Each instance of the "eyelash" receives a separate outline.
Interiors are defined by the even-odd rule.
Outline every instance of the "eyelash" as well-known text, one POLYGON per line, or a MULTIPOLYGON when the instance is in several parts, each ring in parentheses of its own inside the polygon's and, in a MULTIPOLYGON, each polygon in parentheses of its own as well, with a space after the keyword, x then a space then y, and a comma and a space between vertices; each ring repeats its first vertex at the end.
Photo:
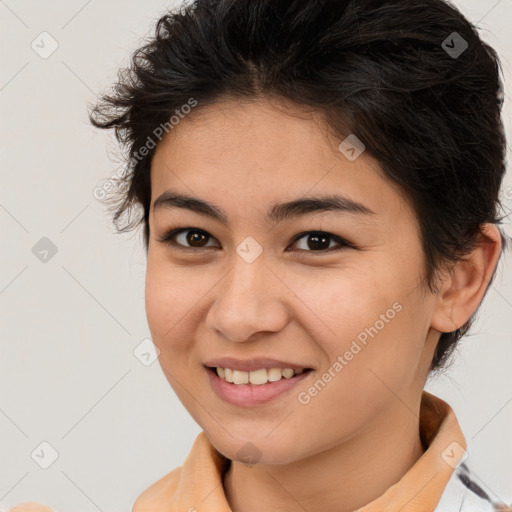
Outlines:
MULTIPOLYGON (((339 244, 339 247, 335 248, 331 248, 314 251, 310 250, 299 249, 298 253, 308 253, 316 255, 323 255, 349 248, 356 249, 356 247, 339 236, 323 231, 306 231, 295 236, 291 243, 291 245, 308 235, 323 235, 339 244)), ((179 250, 188 251, 209 250, 213 248, 213 246, 200 247, 190 247, 179 244, 172 238, 184 232, 193 231, 203 234, 209 238, 215 238, 204 230, 192 227, 181 227, 170 230, 157 240, 159 242, 168 245, 179 250)))

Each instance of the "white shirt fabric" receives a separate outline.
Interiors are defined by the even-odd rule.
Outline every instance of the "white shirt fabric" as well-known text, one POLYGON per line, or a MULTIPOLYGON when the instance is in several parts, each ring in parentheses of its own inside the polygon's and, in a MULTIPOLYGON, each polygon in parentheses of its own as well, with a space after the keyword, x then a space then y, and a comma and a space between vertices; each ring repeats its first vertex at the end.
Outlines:
POLYGON ((454 471, 442 495, 435 512, 494 512, 495 509, 491 499, 487 495, 474 480, 467 465, 463 463, 458 466, 454 471), (469 485, 465 484, 470 480, 469 485))

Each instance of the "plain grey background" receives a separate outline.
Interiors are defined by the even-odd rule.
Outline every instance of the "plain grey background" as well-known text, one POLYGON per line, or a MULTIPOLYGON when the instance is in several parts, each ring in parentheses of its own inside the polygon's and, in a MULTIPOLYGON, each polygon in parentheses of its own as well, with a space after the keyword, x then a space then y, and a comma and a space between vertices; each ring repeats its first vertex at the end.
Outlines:
MULTIPOLYGON (((175 396, 156 362, 147 366, 135 355, 144 352, 149 335, 144 308, 145 258, 140 234, 116 235, 102 203, 92 192, 118 169, 108 152, 116 149, 112 137, 88 126, 86 106, 114 80, 119 66, 127 64, 131 52, 153 28, 154 22, 167 8, 179 3, 159 0, 133 1, 72 0, 46 3, 39 0, 0 0, 1 67, 0 74, 1 163, 0 212, 1 239, 0 292, 1 321, 0 394, 0 509, 5 509, 23 501, 40 501, 60 511, 83 510, 128 511, 141 491, 183 462, 200 430, 175 396), (42 466, 50 464, 55 453, 59 456, 46 470, 42 466)), ((507 253, 472 331, 459 345, 456 362, 447 374, 428 384, 427 389, 452 404, 469 444, 469 460, 479 483, 494 499, 512 501, 512 338, 512 285, 511 256, 507 253)), ((481 37, 499 51, 505 73, 506 91, 510 97, 512 31, 512 0, 467 0, 454 2, 480 29, 481 37)), ((502 192, 507 206, 512 209, 512 179, 510 171, 502 192)), ((508 138, 512 137, 508 96, 504 116, 508 138)), ((510 218, 504 229, 512 235, 510 218)))

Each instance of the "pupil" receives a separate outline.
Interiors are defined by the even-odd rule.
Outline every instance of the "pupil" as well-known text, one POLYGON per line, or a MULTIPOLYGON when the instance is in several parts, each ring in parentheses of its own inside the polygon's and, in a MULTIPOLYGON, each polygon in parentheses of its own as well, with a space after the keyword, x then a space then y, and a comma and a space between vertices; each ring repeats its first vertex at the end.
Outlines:
POLYGON ((323 249, 328 248, 329 244, 328 239, 329 241, 329 237, 324 235, 310 235, 308 238, 308 247, 311 249, 323 249), (326 244, 327 246, 328 247, 323 247, 322 244, 326 244))
POLYGON ((197 231, 190 231, 187 237, 187 241, 190 245, 195 246, 199 246, 203 245, 200 242, 205 240, 207 238, 204 234, 197 231))

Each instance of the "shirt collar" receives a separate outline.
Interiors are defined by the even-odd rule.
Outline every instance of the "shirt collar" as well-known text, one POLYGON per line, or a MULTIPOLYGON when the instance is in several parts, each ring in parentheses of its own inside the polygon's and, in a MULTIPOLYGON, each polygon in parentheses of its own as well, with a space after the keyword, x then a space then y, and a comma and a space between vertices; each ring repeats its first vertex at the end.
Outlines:
MULTIPOLYGON (((420 411, 420 437, 427 449, 420 458, 401 479, 375 500, 359 509, 355 512, 418 512, 434 512, 455 468, 467 449, 466 441, 453 410, 445 401, 423 390, 420 411)), ((197 437, 183 465, 164 476, 140 495, 135 502, 132 512, 163 512, 197 510, 204 512, 232 512, 225 496, 223 484, 223 475, 230 461, 216 450, 203 431, 197 437)))

